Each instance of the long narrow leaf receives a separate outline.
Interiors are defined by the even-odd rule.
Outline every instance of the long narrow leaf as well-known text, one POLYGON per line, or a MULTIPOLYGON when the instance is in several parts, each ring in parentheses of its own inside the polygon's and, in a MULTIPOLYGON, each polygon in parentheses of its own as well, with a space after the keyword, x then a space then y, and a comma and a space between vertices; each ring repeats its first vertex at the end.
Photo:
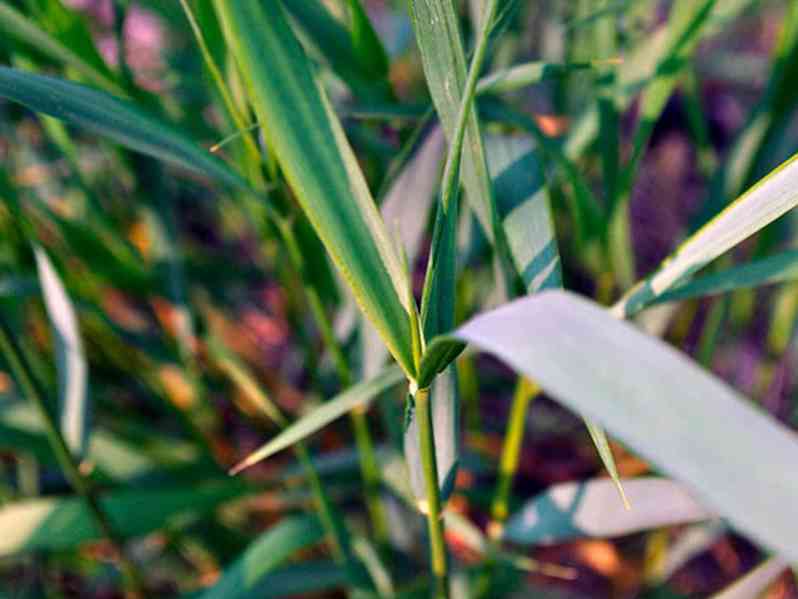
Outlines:
MULTIPOLYGON (((411 0, 410 9, 429 89, 447 139, 451 143, 457 124, 466 78, 466 61, 457 16, 453 2, 433 0, 411 0)), ((460 172, 467 199, 474 210, 487 237, 493 241, 498 226, 483 144, 476 113, 472 111, 468 116, 460 172)))
POLYGON ((24 105, 32 110, 46 114, 110 139, 131 149, 219 181, 227 185, 242 188, 246 186, 242 178, 229 167, 193 142, 175 128, 154 115, 148 114, 130 102, 89 87, 61 79, 36 74, 0 66, 0 96, 24 105))
POLYGON ((692 279, 688 282, 662 294, 653 301, 651 305, 672 301, 676 301, 724 293, 738 289, 755 288, 760 286, 790 281, 798 279, 798 250, 790 250, 763 259, 692 279))
POLYGON ((267 140, 298 200, 332 258, 352 289, 361 308, 380 333, 392 354, 409 375, 415 375, 412 358, 406 276, 353 153, 321 87, 317 84, 312 66, 287 23, 281 2, 264 3, 254 0, 231 2, 217 0, 215 5, 230 45, 253 95, 256 111, 265 128, 267 140))
POLYGON ((42 29, 34 22, 4 1, 0 5, 0 32, 10 39, 23 43, 46 55, 50 58, 74 69, 89 81, 111 92, 118 94, 124 94, 124 92, 109 70, 86 60, 72 49, 42 29))
POLYGON ((367 381, 354 386, 326 402, 321 406, 295 422, 283 430, 279 434, 232 469, 230 473, 236 473, 288 447, 314 433, 354 409, 364 409, 375 397, 403 380, 402 371, 395 366, 387 368, 379 375, 367 381))
POLYGON ((623 479, 623 485, 633 509, 626 509, 618 501, 614 483, 608 479, 599 479, 576 483, 565 483, 554 486, 522 507, 507 523, 504 530, 504 538, 510 542, 527 545, 555 543, 578 537, 590 537, 603 538, 619 536, 650 529, 710 519, 713 515, 700 505, 682 485, 666 479, 657 478, 623 479))
POLYGON ((36 245, 34 252, 42 294, 53 332, 58 376, 60 428, 65 441, 73 455, 81 460, 85 454, 89 432, 88 419, 89 415, 88 396, 88 367, 83 348, 75 310, 53 265, 44 249, 36 245))
POLYGON ((717 216, 679 246, 677 250, 662 263, 661 267, 645 280, 634 287, 612 307, 613 313, 619 316, 629 315, 638 311, 676 284, 682 281, 720 255, 778 218, 798 204, 798 154, 753 186, 717 216))
POLYGON ((550 291, 520 300, 474 318, 455 332, 451 346, 468 342, 494 354, 533 380, 565 405, 592 418, 652 462, 696 490, 697 496, 743 531, 792 560, 798 557, 798 523, 778 507, 798 502, 798 482, 782 474, 798 459, 798 436, 753 407, 731 389, 658 339, 646 336, 628 323, 620 322, 597 305, 566 292, 550 291), (770 457, 765 463, 759 458, 764 453, 770 457))
POLYGON ((561 285, 561 267, 549 204, 549 199, 531 138, 518 136, 488 136, 485 142, 498 210, 503 225, 511 255, 528 293, 534 293, 538 290, 561 285))
POLYGON ((353 93, 363 100, 384 101, 392 98, 390 84, 387 79, 387 64, 385 51, 369 22, 363 22, 368 17, 364 14, 357 16, 349 31, 345 25, 334 17, 321 0, 288 0, 283 4, 305 34, 302 39, 310 46, 314 56, 330 67, 349 86, 353 93), (370 52, 365 51, 370 45, 377 49, 370 52), (360 27, 359 31, 355 31, 355 27, 360 27))

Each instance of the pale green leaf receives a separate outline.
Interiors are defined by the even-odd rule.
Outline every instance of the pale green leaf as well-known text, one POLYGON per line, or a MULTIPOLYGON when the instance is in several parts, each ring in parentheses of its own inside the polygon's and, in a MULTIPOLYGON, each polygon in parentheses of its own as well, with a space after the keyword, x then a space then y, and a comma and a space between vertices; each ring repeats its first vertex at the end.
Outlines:
POLYGON ((633 509, 626 509, 618 500, 614 482, 609 479, 596 479, 582 482, 564 483, 553 486, 527 503, 509 519, 504 529, 504 539, 513 543, 528 545, 556 543, 580 537, 607 538, 631 534, 636 532, 709 519, 713 516, 696 501, 684 487, 676 482, 660 478, 647 477, 635 479, 623 479, 623 486, 633 509))
POLYGON ((514 264, 524 283, 528 293, 551 287, 560 287, 562 278, 559 255, 549 203, 548 193, 532 140, 524 136, 504 136, 492 135, 485 138, 489 166, 494 187, 497 206, 514 264))
POLYGON ((34 252, 40 285, 47 313, 52 327, 58 376, 59 402, 59 422, 62 435, 69 449, 76 458, 82 459, 86 450, 89 432, 88 379, 88 366, 84 351, 75 311, 58 274, 44 249, 36 245, 34 252))
POLYGON ((726 517, 733 526, 792 560, 798 559, 798 522, 781 509, 798 501, 798 481, 784 475, 798 459, 798 436, 752 406, 736 392, 660 340, 645 335, 627 323, 620 322, 597 305, 566 292, 548 291, 514 302, 474 318, 455 332, 453 344, 468 342, 501 358, 514 368, 537 382, 545 391, 570 408, 595 420, 607 430, 662 470, 685 483, 707 507, 726 517))

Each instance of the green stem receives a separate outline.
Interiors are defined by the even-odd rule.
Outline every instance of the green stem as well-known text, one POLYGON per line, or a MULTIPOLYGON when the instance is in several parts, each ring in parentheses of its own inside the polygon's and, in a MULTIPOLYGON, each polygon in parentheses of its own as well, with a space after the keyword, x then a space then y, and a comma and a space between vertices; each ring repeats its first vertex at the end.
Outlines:
POLYGON ((427 497, 426 504, 421 511, 426 512, 431 550, 431 562, 434 584, 433 599, 448 599, 448 564, 442 522, 442 508, 439 492, 437 467, 431 411, 429 388, 417 390, 414 396, 416 413, 418 421, 418 433, 427 497))
POLYGON ((502 453, 499 468, 499 476, 491 508, 491 515, 492 521, 488 528, 488 532, 493 539, 500 538, 503 524, 509 514, 509 498, 513 480, 518 467, 519 460, 525 427, 527 410, 531 402, 539 394, 539 388, 535 383, 524 377, 520 377, 516 385, 510 414, 509 425, 505 435, 502 453))
POLYGON ((13 333, 4 318, 0 317, 0 350, 21 390, 35 406, 45 427, 45 433, 57 461, 68 482, 77 494, 82 497, 95 520, 101 532, 112 544, 119 558, 120 567, 127 587, 135 596, 143 597, 143 578, 132 561, 124 553, 122 540, 115 532, 107 514, 101 505, 96 492, 89 478, 81 473, 69 450, 67 445, 48 408, 43 393, 40 389, 22 351, 15 341, 13 333))

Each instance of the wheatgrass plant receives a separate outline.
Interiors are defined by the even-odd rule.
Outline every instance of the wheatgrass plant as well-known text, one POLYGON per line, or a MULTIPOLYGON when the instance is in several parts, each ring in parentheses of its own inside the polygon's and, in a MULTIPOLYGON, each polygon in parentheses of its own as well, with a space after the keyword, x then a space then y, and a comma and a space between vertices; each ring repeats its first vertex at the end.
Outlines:
POLYGON ((309 596, 479 598, 540 593, 528 572, 578 588, 579 570, 533 559, 533 548, 580 539, 641 535, 646 564, 637 590, 674 596, 668 577, 723 535, 744 535, 761 564, 729 578, 721 597, 755 597, 798 562, 797 436, 769 397, 789 361, 798 307, 794 221, 781 218, 798 204, 798 164, 791 136, 798 96, 792 83, 798 64, 798 4, 749 0, 657 0, 615 1, 430 0, 372 3, 356 0, 116 0, 105 22, 58 0, 0 0, 0 201, 0 453, 0 567, 0 579, 14 584, 32 573, 35 583, 10 596, 64 596, 57 574, 71 574, 84 595, 116 587, 130 597, 171 596, 226 598, 309 596), (634 234, 636 193, 670 108, 678 100, 687 113, 681 134, 694 147, 704 200, 681 220, 668 258, 647 266, 634 234), (723 42, 730 27, 777 21, 780 30, 768 57, 754 56, 765 72, 746 121, 723 146, 713 141, 703 82, 715 76, 731 89, 753 86, 733 69, 737 47, 723 42), (555 429, 568 417, 565 407, 583 420, 588 436, 567 427, 575 454, 582 439, 595 446, 591 478, 554 482, 529 499, 517 480, 538 413, 555 429), (717 354, 767 319, 757 379, 745 391, 764 402, 758 407, 714 373, 717 354), (155 75, 136 63, 131 31, 140 15, 169 41, 159 48, 155 75), (482 388, 512 396, 506 424, 497 428, 482 388), (638 477, 613 454, 620 443, 637 456, 638 477), (495 356, 516 374, 499 373, 476 351, 495 356), (99 51, 98 35, 115 44, 116 61, 99 51), (491 455, 477 448, 485 436, 502 447, 491 455), (760 287, 781 284, 774 301, 760 287), (347 414, 352 426, 339 430, 334 422, 347 414), (694 361, 685 339, 698 338, 694 361), (296 461, 275 456, 290 448, 296 461))

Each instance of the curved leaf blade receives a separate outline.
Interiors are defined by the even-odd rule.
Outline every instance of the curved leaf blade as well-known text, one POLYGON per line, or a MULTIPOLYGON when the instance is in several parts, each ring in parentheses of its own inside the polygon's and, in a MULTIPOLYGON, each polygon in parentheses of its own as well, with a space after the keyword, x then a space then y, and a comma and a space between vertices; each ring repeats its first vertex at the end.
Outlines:
POLYGON ((353 152, 323 90, 316 81, 313 68, 289 26, 281 2, 264 3, 254 0, 231 2, 216 0, 215 5, 228 41, 248 84, 259 119, 265 126, 266 138, 289 184, 328 252, 352 289, 361 308, 377 329, 394 357, 410 376, 415 374, 412 356, 406 276, 353 152))
POLYGON ((798 279, 798 250, 790 250, 769 257, 696 278, 665 293, 656 298, 650 305, 673 301, 678 301, 719 294, 740 289, 751 288, 783 282, 792 281, 798 279))
POLYGON ((737 393, 665 343, 644 334, 628 323, 618 321, 596 304, 563 291, 548 291, 512 303, 474 318, 456 331, 450 344, 471 343, 496 356, 535 381, 566 406, 593 419, 661 469, 690 486, 707 505, 729 519, 733 525, 791 560, 798 560, 798 522, 779 507, 798 502, 798 481, 784 475, 798 459, 798 437, 744 400, 737 393))
POLYGON ((153 115, 147 113, 131 103, 102 91, 62 79, 40 75, 0 66, 0 96, 21 104, 34 111, 46 114, 110 139, 128 148, 201 175, 206 176, 233 187, 246 188, 244 180, 227 165, 193 142, 177 129, 153 115))

